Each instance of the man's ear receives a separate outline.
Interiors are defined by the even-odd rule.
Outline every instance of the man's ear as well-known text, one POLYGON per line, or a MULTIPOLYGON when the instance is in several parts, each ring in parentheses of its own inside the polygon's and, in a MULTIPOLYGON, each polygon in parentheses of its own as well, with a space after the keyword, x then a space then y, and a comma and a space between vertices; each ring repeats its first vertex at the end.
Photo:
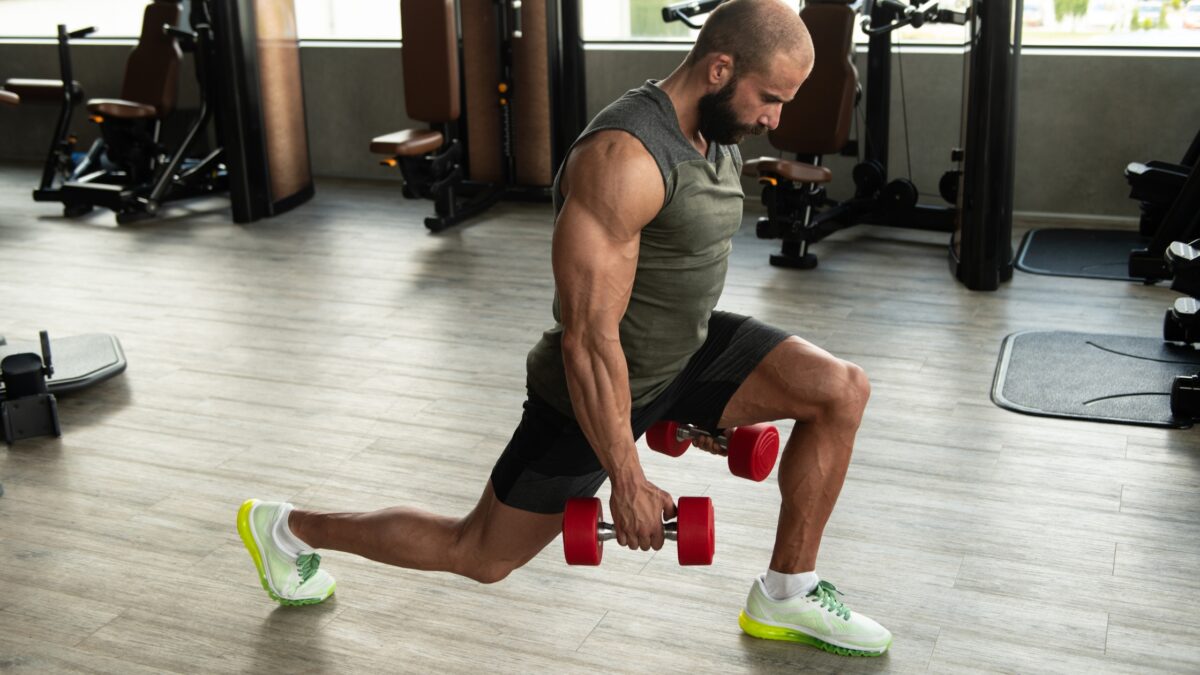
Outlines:
POLYGON ((730 55, 722 53, 714 53, 711 57, 707 71, 708 73, 708 83, 714 90, 718 90, 727 84, 733 78, 733 59, 730 55))

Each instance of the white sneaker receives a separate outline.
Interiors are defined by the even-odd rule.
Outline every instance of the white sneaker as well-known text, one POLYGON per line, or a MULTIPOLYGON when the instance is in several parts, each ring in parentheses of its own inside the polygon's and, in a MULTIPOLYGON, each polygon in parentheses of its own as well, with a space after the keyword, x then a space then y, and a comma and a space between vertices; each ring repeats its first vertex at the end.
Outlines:
POLYGON ((798 642, 811 645, 826 651, 846 656, 878 656, 886 652, 892 641, 891 633, 873 620, 859 613, 853 613, 834 596, 842 594, 828 581, 820 581, 815 589, 807 595, 776 601, 769 596, 764 585, 765 575, 760 575, 754 582, 747 599, 746 606, 739 616, 739 625, 745 633, 757 638, 798 642))
POLYGON ((308 605, 320 603, 334 593, 336 583, 333 577, 319 568, 320 556, 314 552, 297 555, 290 554, 281 549, 274 536, 280 518, 286 511, 282 502, 261 502, 255 498, 243 503, 237 515, 237 529, 256 566, 263 588, 271 598, 285 605, 308 605))

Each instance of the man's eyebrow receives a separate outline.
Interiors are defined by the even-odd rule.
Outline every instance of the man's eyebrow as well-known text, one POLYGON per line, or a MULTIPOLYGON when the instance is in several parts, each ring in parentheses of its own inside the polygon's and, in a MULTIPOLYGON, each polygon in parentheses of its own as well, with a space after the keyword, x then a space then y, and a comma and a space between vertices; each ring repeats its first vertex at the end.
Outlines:
POLYGON ((762 92, 762 98, 764 102, 771 103, 779 102, 780 103, 788 103, 793 99, 784 99, 776 95, 766 92, 762 92))

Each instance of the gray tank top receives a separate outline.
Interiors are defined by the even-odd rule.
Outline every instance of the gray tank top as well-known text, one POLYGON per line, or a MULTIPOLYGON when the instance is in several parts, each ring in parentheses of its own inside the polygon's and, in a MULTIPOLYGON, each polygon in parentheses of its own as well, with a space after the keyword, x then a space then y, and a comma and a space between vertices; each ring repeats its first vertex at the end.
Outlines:
MULTIPOLYGON (((638 139, 659 165, 665 188, 665 200, 657 216, 642 231, 635 278, 629 305, 620 323, 620 339, 628 366, 633 408, 643 407, 666 388, 706 339, 708 321, 723 289, 732 237, 740 227, 745 196, 740 181, 742 160, 737 145, 709 144, 708 157, 703 157, 683 135, 670 97, 651 80, 630 91, 598 113, 572 147, 594 132, 610 129, 623 130, 638 139)), ((562 324, 557 293, 552 308, 556 326, 545 332, 526 358, 529 389, 567 416, 574 416, 567 386, 561 348, 562 324)), ((563 199, 559 189, 566 157, 553 185, 555 214, 561 209, 563 199)))

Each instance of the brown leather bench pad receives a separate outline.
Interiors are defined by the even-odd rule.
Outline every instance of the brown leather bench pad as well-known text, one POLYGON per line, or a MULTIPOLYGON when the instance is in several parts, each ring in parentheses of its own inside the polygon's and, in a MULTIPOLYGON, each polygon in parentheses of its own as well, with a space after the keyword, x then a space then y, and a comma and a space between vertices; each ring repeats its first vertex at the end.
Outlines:
POLYGON ((832 173, 828 168, 800 162, 767 157, 763 157, 747 161, 743 165, 743 175, 755 177, 775 177, 799 183, 829 183, 832 179, 832 173))
MULTIPOLYGON (((57 79, 10 78, 4 83, 4 88, 17 95, 26 102, 40 102, 61 103, 64 96, 62 81, 57 79)), ((75 85, 78 91, 80 86, 76 81, 75 85)))
POLYGON ((370 148, 371 153, 395 156, 420 156, 437 150, 443 143, 443 136, 439 131, 408 129, 374 138, 371 143, 370 148))
POLYGON ((92 113, 119 119, 149 119, 156 117, 156 110, 154 106, 120 99, 90 99, 87 103, 87 110, 92 113))

